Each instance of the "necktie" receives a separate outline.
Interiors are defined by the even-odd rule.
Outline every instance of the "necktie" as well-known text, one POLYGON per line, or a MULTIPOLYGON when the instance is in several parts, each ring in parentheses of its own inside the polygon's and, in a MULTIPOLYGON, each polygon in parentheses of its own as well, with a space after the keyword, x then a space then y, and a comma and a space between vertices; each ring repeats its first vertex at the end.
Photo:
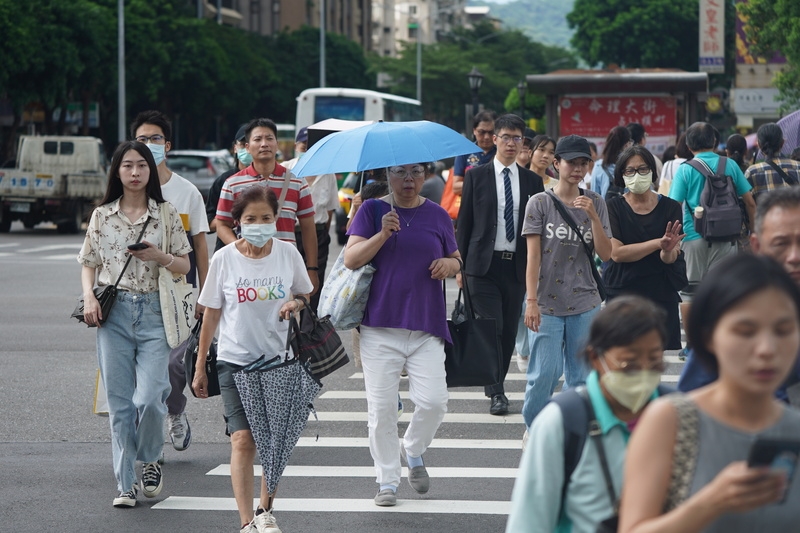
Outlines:
POLYGON ((505 228, 506 237, 509 242, 513 242, 515 236, 513 215, 513 197, 510 176, 510 168, 503 168, 503 177, 505 193, 505 206, 504 210, 505 228))

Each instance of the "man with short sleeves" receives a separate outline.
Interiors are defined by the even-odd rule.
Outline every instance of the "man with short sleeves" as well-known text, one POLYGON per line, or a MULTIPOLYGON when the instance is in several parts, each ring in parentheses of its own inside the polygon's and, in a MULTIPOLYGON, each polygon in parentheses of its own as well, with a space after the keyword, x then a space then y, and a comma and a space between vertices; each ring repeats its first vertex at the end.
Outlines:
POLYGON ((254 159, 251 165, 227 179, 221 190, 216 216, 218 237, 227 245, 237 239, 234 229, 234 223, 231 213, 234 201, 242 191, 253 185, 269 186, 275 193, 279 200, 279 209, 276 238, 283 241, 295 243, 295 220, 299 222, 303 248, 306 252, 306 267, 314 287, 314 293, 319 290, 317 254, 317 238, 314 217, 315 213, 311 193, 304 179, 297 177, 276 161, 276 154, 278 150, 277 127, 273 121, 265 118, 258 118, 249 122, 246 127, 246 149, 254 159))
POLYGON ((500 382, 485 387, 485 395, 491 399, 490 413, 499 417, 508 413, 508 399, 504 393, 504 382, 514 348, 519 318, 525 293, 525 273, 527 262, 526 240, 520 236, 527 202, 534 194, 545 191, 542 180, 538 175, 515 162, 523 142, 524 122, 516 115, 508 114, 500 117, 494 122, 493 142, 496 146, 496 155, 489 163, 470 169, 465 176, 461 207, 457 222, 457 241, 466 272, 468 286, 475 312, 478 316, 495 319, 503 363, 500 382))
MULTIPOLYGON (((171 149, 171 123, 163 113, 151 110, 139 113, 131 125, 131 134, 134 139, 145 144, 150 148, 156 162, 163 197, 175 207, 181 218, 184 229, 189 237, 193 248, 189 255, 191 266, 186 279, 201 291, 208 272, 209 262, 206 235, 209 231, 202 195, 194 184, 173 172, 167 167, 166 154, 171 149)), ((180 452, 187 449, 191 443, 192 435, 185 409, 187 398, 184 393, 186 379, 183 358, 187 342, 184 342, 169 352, 169 374, 172 391, 167 399, 169 434, 173 447, 180 452)), ((202 314, 202 306, 197 305, 196 319, 202 314)))
POLYGON ((454 194, 458 195, 462 194, 464 178, 468 170, 474 167, 480 166, 492 161, 496 153, 496 147, 493 140, 494 130, 494 123, 496 116, 494 112, 490 111, 482 111, 473 117, 473 135, 476 143, 482 150, 471 154, 456 156, 449 180, 453 179, 452 189, 454 194))
MULTIPOLYGON (((670 190, 669 197, 683 204, 683 230, 686 235, 682 244, 686 262, 689 285, 680 294, 682 299, 681 312, 684 330, 687 328, 687 319, 693 293, 708 271, 725 258, 738 252, 735 238, 729 242, 710 242, 703 239, 695 229, 693 215, 695 208, 699 205, 706 178, 697 170, 688 164, 680 165, 674 176, 670 190)), ((716 171, 720 157, 714 152, 719 134, 712 125, 704 122, 696 122, 686 130, 686 143, 695 158, 705 163, 712 171, 716 171)), ((755 204, 751 191, 751 186, 738 166, 732 159, 727 159, 725 175, 731 177, 737 194, 744 202, 750 221, 755 219, 755 204)))

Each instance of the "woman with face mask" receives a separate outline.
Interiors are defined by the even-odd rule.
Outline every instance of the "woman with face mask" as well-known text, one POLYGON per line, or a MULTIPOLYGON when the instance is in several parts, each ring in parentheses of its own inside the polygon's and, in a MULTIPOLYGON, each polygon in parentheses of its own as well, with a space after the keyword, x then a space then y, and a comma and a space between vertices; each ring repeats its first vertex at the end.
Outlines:
POLYGON ((653 191, 653 185, 658 179, 655 160, 651 153, 641 145, 633 145, 622 152, 616 163, 614 173, 614 184, 627 190, 624 195, 610 200, 607 204, 612 234, 612 258, 602 272, 609 301, 623 294, 635 294, 647 297, 654 301, 666 311, 668 336, 666 346, 670 350, 681 349, 681 337, 678 304, 681 300, 677 292, 686 285, 686 265, 679 245, 684 236, 681 232, 681 204, 653 191))
POLYGON ((304 305, 298 297, 307 297, 313 288, 304 261, 294 245, 275 238, 278 198, 269 187, 254 185, 244 190, 234 202, 231 213, 234 220, 240 225, 242 237, 224 247, 213 256, 206 282, 197 302, 206 307, 200 336, 197 363, 192 387, 198 398, 208 398, 208 380, 204 365, 210 345, 219 325, 217 367, 227 429, 231 439, 231 481, 244 533, 267 532, 280 533, 272 512, 275 493, 268 493, 263 476, 261 482, 260 502, 254 516, 253 509, 255 442, 233 377, 234 373, 266 354, 268 358, 283 353, 288 332, 290 313, 298 313, 304 305))
POLYGON ((663 352, 666 335, 664 311, 653 303, 639 296, 623 296, 610 303, 596 315, 591 324, 585 357, 592 370, 586 380, 586 386, 561 392, 534 419, 515 483, 506 533, 552 533, 556 531, 570 531, 574 533, 594 533, 599 523, 615 515, 615 504, 620 495, 627 442, 645 406, 662 392, 658 387, 664 367, 663 352), (590 422, 593 417, 598 425, 610 483, 614 494, 612 499, 597 442, 590 435, 590 422), (570 427, 570 422, 577 418, 575 408, 576 403, 586 414, 586 425, 570 427))

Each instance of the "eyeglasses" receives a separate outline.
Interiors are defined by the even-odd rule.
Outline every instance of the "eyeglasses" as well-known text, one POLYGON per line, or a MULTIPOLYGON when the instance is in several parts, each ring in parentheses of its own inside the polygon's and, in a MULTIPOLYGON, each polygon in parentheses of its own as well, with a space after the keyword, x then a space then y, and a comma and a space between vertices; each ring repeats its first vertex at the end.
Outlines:
POLYGON ((403 179, 407 178, 410 174, 414 178, 421 178, 425 176, 425 168, 421 166, 413 166, 410 172, 404 167, 393 167, 389 169, 390 174, 396 177, 403 179))
POLYGON ((649 371, 655 371, 661 373, 666 369, 666 364, 663 359, 649 366, 643 366, 639 363, 634 361, 624 361, 620 362, 605 354, 604 358, 614 363, 617 368, 617 370, 626 373, 630 373, 639 372, 644 370, 649 371))
POLYGON ((142 135, 135 138, 136 141, 146 144, 149 142, 152 142, 156 144, 162 144, 165 140, 165 136, 158 134, 149 136, 142 135))
POLYGON ((646 175, 651 171, 650 167, 644 165, 637 168, 631 167, 626 167, 623 171, 623 176, 630 177, 634 176, 637 172, 639 175, 646 175))
POLYGON ((502 135, 503 136, 499 136, 496 138, 506 144, 508 144, 512 142, 515 143, 521 143, 523 139, 523 137, 522 136, 518 136, 502 135))
POLYGON ((491 130, 487 130, 477 129, 475 131, 476 136, 486 136, 493 135, 495 131, 491 130))

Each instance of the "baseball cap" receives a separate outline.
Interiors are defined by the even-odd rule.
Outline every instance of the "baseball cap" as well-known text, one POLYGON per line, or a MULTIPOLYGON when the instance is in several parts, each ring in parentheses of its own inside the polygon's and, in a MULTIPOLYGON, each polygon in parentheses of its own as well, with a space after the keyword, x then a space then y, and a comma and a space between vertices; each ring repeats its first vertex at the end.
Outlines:
POLYGON ((234 142, 244 142, 246 137, 246 124, 242 124, 239 128, 237 132, 235 137, 234 142))
POLYGON ((524 132, 523 137, 528 140, 532 140, 536 136, 536 132, 532 129, 528 127, 526 127, 524 132))
POLYGON ((308 128, 306 127, 302 127, 298 132, 296 136, 296 142, 308 142, 308 128))
POLYGON ((559 139, 554 155, 568 161, 582 157, 591 159, 591 154, 589 142, 585 138, 575 135, 569 135, 559 139))

